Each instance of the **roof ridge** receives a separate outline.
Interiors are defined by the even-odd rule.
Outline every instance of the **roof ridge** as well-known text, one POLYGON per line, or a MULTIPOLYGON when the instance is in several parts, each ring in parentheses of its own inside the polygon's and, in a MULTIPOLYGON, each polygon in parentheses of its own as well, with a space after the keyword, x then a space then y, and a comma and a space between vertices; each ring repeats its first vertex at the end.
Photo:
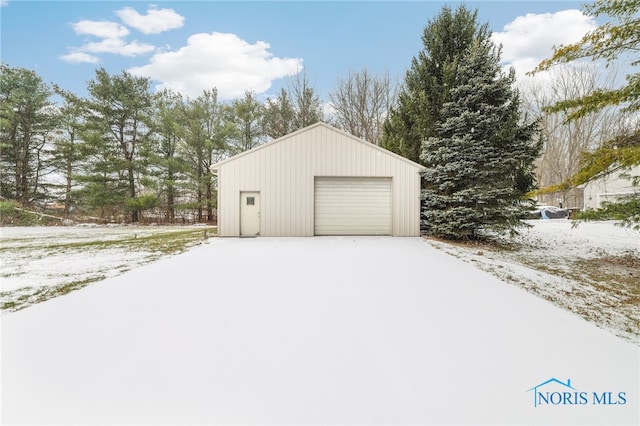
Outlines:
POLYGON ((319 121, 315 123, 273 140, 243 152, 237 154, 220 161, 210 166, 211 171, 217 171, 219 166, 251 154, 262 149, 267 148, 298 135, 312 130, 318 127, 323 127, 335 132, 339 133, 353 140, 367 145, 368 147, 378 151, 419 168, 423 169, 423 166, 397 154, 349 133, 323 121, 319 121))

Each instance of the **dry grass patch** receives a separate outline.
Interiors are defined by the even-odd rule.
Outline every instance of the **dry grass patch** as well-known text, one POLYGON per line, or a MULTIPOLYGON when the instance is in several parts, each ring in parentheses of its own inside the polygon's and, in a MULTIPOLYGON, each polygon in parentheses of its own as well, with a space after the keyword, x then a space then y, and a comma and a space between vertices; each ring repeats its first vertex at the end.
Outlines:
POLYGON ((173 228, 153 227, 124 227, 112 229, 99 228, 103 233, 95 233, 96 228, 88 229, 84 231, 77 228, 55 229, 55 233, 47 234, 46 228, 42 228, 44 233, 31 236, 3 237, 0 255, 4 258, 0 269, 0 278, 10 284, 0 292, 0 309, 4 312, 13 312, 50 299, 81 289, 90 284, 125 272, 168 255, 177 254, 215 235, 215 227, 177 227, 173 228), (21 283, 12 285, 11 281, 21 283))
POLYGON ((474 265, 508 283, 516 285, 613 333, 640 346, 640 258, 637 252, 630 251, 613 254, 596 246, 588 257, 581 253, 546 244, 536 237, 530 240, 477 242, 473 241, 448 241, 430 237, 426 240, 433 246, 474 265))

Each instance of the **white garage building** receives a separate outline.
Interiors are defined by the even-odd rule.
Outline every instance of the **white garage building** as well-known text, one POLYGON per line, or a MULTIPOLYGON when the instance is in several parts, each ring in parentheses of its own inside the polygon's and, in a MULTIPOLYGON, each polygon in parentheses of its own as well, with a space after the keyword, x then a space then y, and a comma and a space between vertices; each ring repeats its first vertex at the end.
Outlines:
POLYGON ((317 123, 310 126, 215 164, 212 168, 218 175, 218 236, 254 236, 372 235, 419 236, 420 202, 420 165, 324 123, 317 123))

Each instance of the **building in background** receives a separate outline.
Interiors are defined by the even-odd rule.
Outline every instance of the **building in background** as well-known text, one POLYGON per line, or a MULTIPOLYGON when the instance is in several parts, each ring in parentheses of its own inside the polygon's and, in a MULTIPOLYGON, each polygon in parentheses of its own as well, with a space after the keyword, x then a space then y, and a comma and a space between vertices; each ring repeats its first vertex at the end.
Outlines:
POLYGON ((586 184, 583 189, 584 193, 584 209, 597 209, 601 207, 603 202, 615 202, 623 197, 631 195, 640 190, 640 187, 632 185, 632 176, 636 177, 640 176, 640 166, 636 166, 630 169, 614 172, 609 175, 594 180, 586 184))

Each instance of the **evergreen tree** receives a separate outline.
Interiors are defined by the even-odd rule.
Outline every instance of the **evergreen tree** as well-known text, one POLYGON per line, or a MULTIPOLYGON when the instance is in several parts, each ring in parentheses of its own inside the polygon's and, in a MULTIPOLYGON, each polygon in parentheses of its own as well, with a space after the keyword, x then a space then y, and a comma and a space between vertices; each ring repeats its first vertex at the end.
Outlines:
MULTIPOLYGON (((587 59, 595 61, 602 60, 608 66, 619 63, 629 63, 627 69, 632 70, 640 64, 637 56, 640 49, 640 0, 596 0, 592 3, 582 6, 586 14, 594 18, 608 19, 607 21, 594 30, 586 34, 576 43, 564 46, 555 47, 552 57, 541 62, 533 73, 550 69, 554 65, 587 59)), ((575 98, 558 102, 547 109, 554 112, 561 111, 567 112, 569 119, 579 118, 594 111, 598 111, 609 106, 624 106, 628 111, 635 112, 640 111, 640 72, 626 74, 626 84, 613 88, 603 87, 575 98)))
POLYGON ((254 92, 247 90, 241 99, 233 100, 227 109, 227 120, 232 128, 230 134, 228 147, 230 155, 234 155, 253 148, 261 144, 265 141, 264 121, 265 115, 265 107, 258 101, 254 92))
POLYGON ((102 133, 96 130, 92 122, 85 122, 80 132, 79 151, 82 161, 74 164, 76 170, 81 169, 76 176, 79 188, 71 193, 81 206, 97 212, 100 217, 114 219, 123 213, 127 197, 127 191, 126 178, 123 172, 124 168, 121 160, 118 147, 110 142, 102 133))
POLYGON ((188 102, 185 113, 186 135, 183 155, 189 164, 189 174, 194 201, 188 205, 197 210, 197 220, 200 222, 205 220, 203 213, 206 209, 206 221, 213 221, 217 195, 214 190, 215 178, 211 170, 211 166, 221 159, 227 145, 228 134, 232 132, 225 116, 225 106, 219 103, 216 89, 206 90, 197 98, 188 102))
POLYGON ((452 239, 477 239, 481 230, 513 230, 525 215, 527 207, 522 200, 533 185, 533 162, 540 153, 541 144, 534 142, 537 124, 521 124, 519 94, 512 88, 515 78, 513 69, 507 76, 500 69, 500 50, 494 46, 488 37, 480 36, 460 52, 458 63, 449 79, 450 85, 438 119, 433 125, 432 135, 423 142, 421 159, 426 168, 423 174, 423 216, 429 232, 434 235, 452 239))
POLYGON ((42 81, 41 77, 34 72, 23 68, 13 68, 1 63, 0 68, 0 195, 27 204, 41 195, 40 179, 45 166, 43 155, 49 137, 57 125, 57 117, 49 99, 52 94, 50 87, 42 81))
MULTIPOLYGON (((262 112, 263 116, 264 134, 270 138, 276 139, 322 120, 323 116, 321 102, 314 88, 310 85, 306 73, 301 73, 292 79, 286 89, 282 88, 278 96, 274 99, 267 99, 262 112)), ((231 115, 241 115, 246 114, 236 108, 231 115)), ((234 102, 234 104, 246 102, 246 95, 244 100, 234 102)))
POLYGON ((283 88, 275 99, 268 98, 265 107, 264 125, 266 135, 274 139, 281 137, 290 133, 295 130, 295 126, 296 112, 290 97, 286 90, 283 88))
POLYGON ((87 130, 85 142, 92 145, 90 149, 99 161, 93 176, 100 184, 95 189, 108 192, 96 195, 100 203, 117 201, 113 197, 119 194, 124 196, 124 205, 130 211, 132 223, 138 221, 139 213, 137 197, 139 185, 138 177, 144 170, 145 161, 140 154, 140 147, 150 135, 152 99, 149 78, 136 77, 125 71, 118 75, 110 76, 103 67, 96 71, 96 78, 88 83, 90 98, 87 102, 86 116, 87 130), (126 188, 126 194, 120 194, 121 188, 126 188), (113 189, 116 193, 108 193, 113 189))
MULTIPOLYGON (((614 88, 597 88, 589 93, 555 103, 546 109, 550 112, 564 112, 568 120, 573 121, 611 106, 623 108, 637 118, 640 107, 640 74, 636 68, 640 63, 637 56, 640 49, 640 0, 597 0, 583 7, 587 15, 606 21, 593 31, 587 33, 576 43, 555 48, 552 57, 541 62, 533 72, 538 72, 550 69, 554 65, 587 59, 602 61, 608 66, 623 63, 630 72, 626 76, 626 83, 614 88)), ((634 175, 632 171, 634 166, 640 165, 640 144, 634 131, 630 130, 631 140, 635 139, 635 143, 619 145, 617 139, 625 139, 627 135, 622 135, 606 143, 592 153, 585 153, 580 170, 566 182, 561 183, 558 188, 565 189, 583 184, 593 179, 618 172, 620 168, 626 169, 626 174, 633 186, 638 187, 640 183, 640 176, 634 175)), ((640 230, 640 190, 622 200, 622 205, 610 208, 626 213, 621 216, 623 226, 629 226, 640 230)), ((618 121, 624 121, 621 117, 618 121)))
POLYGON ((152 145, 146 147, 149 151, 148 156, 153 166, 152 173, 155 178, 155 185, 157 192, 157 197, 170 223, 175 221, 176 204, 180 197, 185 178, 186 168, 186 161, 180 154, 180 148, 184 142, 186 133, 184 122, 184 113, 185 105, 182 96, 178 93, 166 89, 156 94, 154 101, 155 111, 153 115, 155 137, 152 145))
POLYGON ((422 142, 434 134, 435 125, 441 121, 442 104, 450 100, 449 92, 455 83, 457 69, 465 52, 475 40, 488 40, 491 35, 487 25, 478 25, 477 20, 477 11, 470 11, 464 5, 453 11, 448 7, 444 7, 441 13, 424 28, 422 39, 424 47, 412 61, 411 67, 406 74, 404 84, 400 91, 396 108, 392 108, 389 116, 385 123, 381 146, 419 163, 422 142))
POLYGON ((60 120, 57 137, 53 140, 54 146, 53 159, 52 163, 54 170, 64 178, 64 212, 65 216, 69 216, 73 206, 73 201, 72 192, 77 183, 76 176, 78 167, 84 158, 81 148, 80 134, 82 130, 83 124, 82 118, 83 114, 83 104, 82 100, 73 94, 54 85, 55 92, 63 98, 64 102, 59 111, 60 120))

